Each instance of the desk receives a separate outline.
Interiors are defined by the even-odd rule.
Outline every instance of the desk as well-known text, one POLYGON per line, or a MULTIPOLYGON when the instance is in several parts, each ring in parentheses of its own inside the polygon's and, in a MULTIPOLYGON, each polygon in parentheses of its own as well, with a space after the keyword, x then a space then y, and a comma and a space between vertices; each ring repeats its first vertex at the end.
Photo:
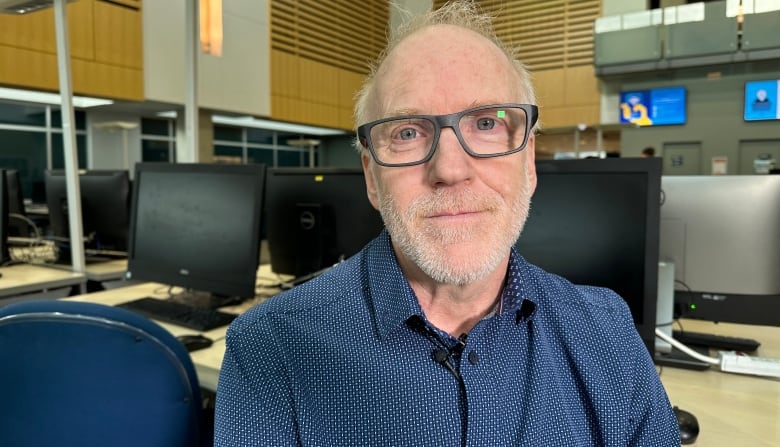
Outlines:
MULTIPOLYGON (((94 281, 99 282, 123 279, 127 270, 127 259, 116 259, 102 262, 89 263, 85 265, 85 276, 88 281, 94 281)), ((48 264, 40 264, 40 265, 60 270, 72 271, 72 266, 68 264, 61 264, 52 263, 48 264)))
MULTIPOLYGON (((201 333, 214 341, 213 345, 209 348, 192 352, 191 355, 201 386, 206 389, 216 391, 218 377, 225 349, 225 338, 227 326, 201 333)), ((110 305, 115 305, 139 298, 149 296, 163 298, 168 297, 168 285, 156 283, 144 283, 140 284, 66 298, 70 300, 94 302, 110 305)), ((224 311, 239 314, 244 312, 265 299, 264 296, 243 302, 241 305, 219 308, 224 311)), ((157 322, 175 336, 197 333, 197 331, 163 322, 157 322)))
MULTIPOLYGON (((664 367, 660 375, 672 404, 692 413, 697 417, 701 430, 695 446, 728 446, 775 447, 780 445, 780 379, 765 378, 719 372, 715 370, 697 371, 668 367, 664 367)), ((681 320, 685 330, 756 339, 762 343, 756 355, 763 357, 780 358, 780 327, 757 326, 690 320, 681 320)))
POLYGON ((0 298, 5 297, 12 297, 23 294, 34 292, 44 292, 48 290, 70 286, 78 285, 83 287, 86 281, 85 275, 80 273, 75 273, 69 270, 53 269, 42 265, 24 264, 18 264, 0 268, 2 274, 0 278, 0 298))
POLYGON ((85 265, 85 274, 88 280, 100 282, 116 280, 124 278, 127 268, 127 259, 117 259, 104 262, 98 262, 85 265))
MULTIPOLYGON (((699 421, 701 432, 695 445, 711 447, 748 445, 754 447, 780 445, 780 380, 724 373, 715 370, 695 371, 668 367, 664 367, 660 375, 672 404, 693 413, 699 421)), ((768 357, 780 358, 780 327, 753 326, 722 323, 718 324, 692 320, 682 320, 685 330, 754 338, 762 343, 757 355, 768 357)), ((210 348, 190 353, 202 387, 215 391, 224 352, 226 326, 203 333, 215 342, 210 348)), ((144 296, 166 296, 168 287, 153 282, 69 298, 76 300, 97 302, 112 305, 144 296)), ((263 300, 257 299, 238 306, 222 308, 227 311, 240 313, 263 300)), ((194 332, 188 329, 168 324, 160 323, 176 336, 194 332)))

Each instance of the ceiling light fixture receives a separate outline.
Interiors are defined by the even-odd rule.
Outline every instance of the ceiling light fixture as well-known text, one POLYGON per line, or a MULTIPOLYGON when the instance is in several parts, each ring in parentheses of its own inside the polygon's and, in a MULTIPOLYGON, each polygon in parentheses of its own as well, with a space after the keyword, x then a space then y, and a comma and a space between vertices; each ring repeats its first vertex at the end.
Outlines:
POLYGON ((276 131, 300 134, 320 136, 345 135, 346 131, 339 129, 321 127, 290 123, 255 118, 248 116, 236 117, 232 117, 220 115, 212 115, 212 123, 218 124, 247 127, 276 131))
MULTIPOLYGON (((44 92, 0 87, 0 99, 6 100, 44 104, 57 105, 61 105, 61 99, 60 94, 44 92)), ((86 108, 104 105, 113 104, 112 100, 91 97, 73 96, 72 101, 74 107, 82 108, 86 108)))

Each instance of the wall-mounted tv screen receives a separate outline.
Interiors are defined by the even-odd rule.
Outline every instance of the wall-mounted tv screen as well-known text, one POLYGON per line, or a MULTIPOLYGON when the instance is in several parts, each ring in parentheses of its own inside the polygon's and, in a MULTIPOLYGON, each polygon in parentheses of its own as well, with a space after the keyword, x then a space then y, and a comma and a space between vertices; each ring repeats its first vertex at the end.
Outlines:
POLYGON ((744 118, 745 121, 771 120, 780 120, 780 107, 777 106, 780 101, 780 80, 761 80, 759 81, 749 81, 745 83, 744 118))
POLYGON ((640 126, 651 126, 685 124, 687 120, 686 91, 685 87, 667 87, 651 89, 624 91, 620 93, 620 123, 630 123, 640 126))

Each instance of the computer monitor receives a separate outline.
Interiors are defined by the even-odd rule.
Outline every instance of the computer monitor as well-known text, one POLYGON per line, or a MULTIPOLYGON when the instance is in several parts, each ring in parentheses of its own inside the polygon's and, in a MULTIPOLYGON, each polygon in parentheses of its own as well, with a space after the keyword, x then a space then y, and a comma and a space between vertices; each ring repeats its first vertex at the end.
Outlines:
MULTIPOLYGON (((127 252, 130 203, 130 183, 128 170, 89 170, 78 172, 81 200, 81 209, 83 232, 85 239, 85 247, 90 249, 121 252, 127 252)), ((49 216, 50 234, 61 240, 67 240, 70 234, 66 178, 65 172, 61 170, 47 170, 45 174, 46 194, 49 216)))
POLYGON ((141 163, 136 165, 132 203, 130 241, 128 255, 128 278, 158 282, 187 289, 194 305, 216 307, 232 298, 247 298, 255 296, 255 283, 259 260, 260 230, 266 165, 244 165, 141 163), (199 297, 195 303, 194 296, 208 296, 204 303, 199 297))
POLYGON ((8 228, 8 235, 15 237, 30 237, 31 231, 30 224, 27 222, 21 183, 21 179, 17 170, 10 169, 5 171, 6 175, 5 181, 8 198, 8 211, 9 215, 8 228))
POLYGON ((611 158, 607 159, 556 160, 537 161, 536 165, 538 180, 537 188, 532 198, 529 217, 516 246, 520 254, 533 264, 566 278, 574 283, 606 287, 615 291, 626 301, 631 311, 636 328, 652 356, 654 352, 659 259, 659 219, 661 171, 662 167, 660 158, 611 158))
POLYGON ((269 168, 266 190, 266 211, 268 243, 272 270, 276 273, 305 277, 327 268, 357 253, 369 241, 377 236, 384 226, 378 211, 368 201, 363 170, 358 168, 269 168))
POLYGON ((780 175, 724 175, 719 176, 663 176, 662 181, 664 200, 661 210, 660 258, 672 261, 675 267, 675 307, 682 317, 750 324, 780 325, 780 175))
POLYGON ((8 195, 8 190, 6 180, 6 171, 0 168, 0 265, 4 264, 10 260, 8 245, 8 224, 9 220, 8 195))

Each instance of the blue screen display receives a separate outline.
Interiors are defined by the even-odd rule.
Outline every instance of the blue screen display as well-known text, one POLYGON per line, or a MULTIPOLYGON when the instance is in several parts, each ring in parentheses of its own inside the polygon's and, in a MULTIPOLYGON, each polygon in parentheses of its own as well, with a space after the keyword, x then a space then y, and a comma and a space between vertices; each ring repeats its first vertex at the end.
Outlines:
POLYGON ((780 119, 780 108, 778 108, 778 101, 780 101, 780 80, 767 80, 765 81, 749 81, 745 83, 744 120, 748 121, 763 120, 776 120, 780 119))
POLYGON ((641 126, 649 126, 685 124, 687 119, 686 108, 686 91, 684 87, 670 87, 620 92, 620 123, 631 123, 641 126))

